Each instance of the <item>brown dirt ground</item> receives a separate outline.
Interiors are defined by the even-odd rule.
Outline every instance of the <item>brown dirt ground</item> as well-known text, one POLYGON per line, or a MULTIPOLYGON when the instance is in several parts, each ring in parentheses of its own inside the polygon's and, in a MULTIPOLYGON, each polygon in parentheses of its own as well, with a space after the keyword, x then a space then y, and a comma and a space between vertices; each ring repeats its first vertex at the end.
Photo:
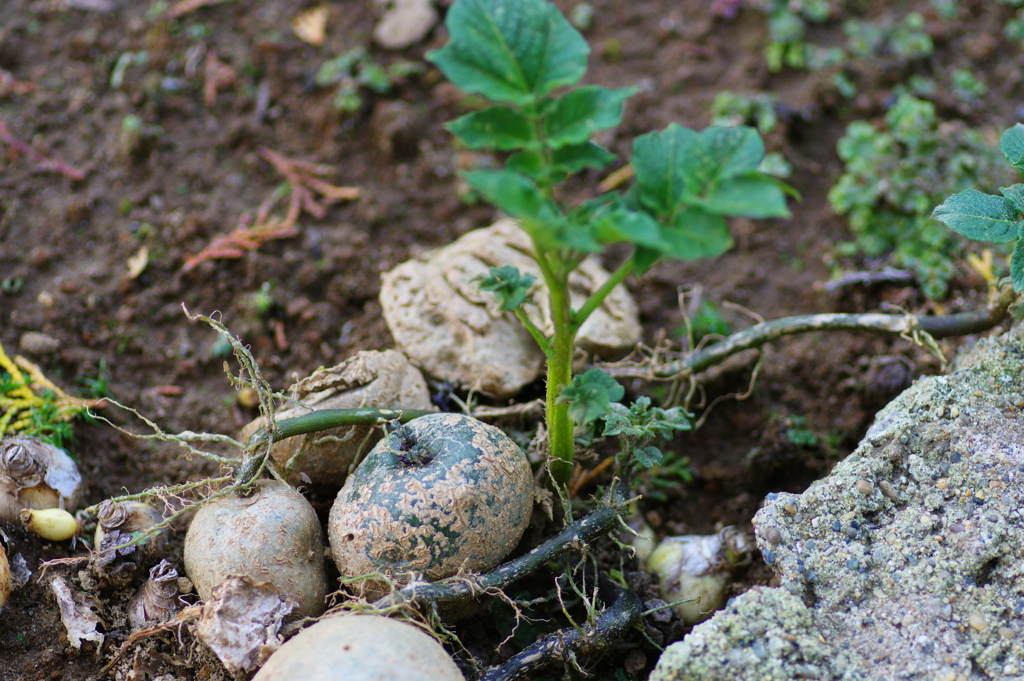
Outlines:
MULTIPOLYGON (((181 310, 216 312, 252 348, 272 386, 282 389, 319 366, 333 365, 359 350, 393 346, 377 301, 380 272, 494 219, 492 208, 460 202, 456 169, 471 161, 441 126, 464 110, 462 97, 432 68, 400 80, 388 95, 363 91, 363 107, 347 118, 334 113, 331 90, 314 86, 312 76, 323 59, 362 45, 381 63, 417 60, 447 39, 441 27, 422 43, 396 54, 369 45, 376 16, 371 2, 331 2, 326 43, 315 49, 291 35, 287 22, 314 3, 298 0, 221 3, 166 22, 146 16, 151 3, 111 0, 104 11, 79 10, 60 0, 4 0, 0 10, 0 124, 34 149, 84 172, 81 180, 38 168, 38 162, 9 142, 0 142, 0 279, 23 283, 18 292, 0 293, 0 343, 13 355, 24 332, 39 331, 59 340, 59 350, 33 358, 56 383, 83 394, 79 377, 97 377, 104 365, 111 393, 172 431, 232 432, 255 416, 226 381, 213 330, 188 321, 181 310), (268 243, 236 259, 208 261, 186 272, 183 260, 252 215, 282 179, 259 154, 261 148, 331 167, 330 182, 360 188, 360 199, 329 206, 323 219, 302 215, 297 236, 268 243), (204 100, 204 55, 214 55, 235 72, 236 79, 204 100), (119 56, 146 51, 148 63, 128 66, 120 89, 110 83, 119 56), (146 245, 149 263, 137 278, 127 276, 129 258, 146 245), (145 133, 132 139, 121 128, 125 115, 138 116, 145 133), (31 92, 4 85, 5 71, 31 92)), ((767 319, 803 313, 876 310, 885 295, 918 312, 929 309, 916 290, 855 290, 833 297, 816 285, 830 277, 824 259, 847 234, 843 220, 831 215, 824 195, 842 170, 834 145, 849 120, 881 117, 892 84, 910 72, 882 61, 852 68, 861 94, 850 104, 838 97, 824 76, 796 70, 770 75, 761 56, 767 35, 764 15, 743 2, 735 20, 712 16, 703 0, 593 1, 595 22, 585 34, 594 49, 588 80, 614 87, 640 85, 619 128, 602 141, 624 158, 633 136, 676 122, 692 127, 706 126, 715 93, 773 91, 791 114, 767 142, 795 165, 791 182, 803 196, 789 221, 735 222, 736 248, 713 262, 662 264, 630 288, 640 302, 647 343, 681 326, 677 287, 701 284, 705 300, 736 303, 767 319)), ((707 533, 732 523, 745 527, 767 491, 799 491, 854 447, 876 410, 915 375, 939 370, 936 360, 904 342, 867 336, 813 334, 771 348, 751 398, 719 404, 699 433, 676 439, 672 448, 691 459, 696 479, 643 508, 660 534, 707 533), (826 444, 799 449, 784 437, 787 417, 802 416, 826 444), (894 378, 883 369, 889 356, 905 357, 911 370, 894 378)), ((9 552, 25 555, 34 577, 0 613, 0 679, 94 679, 127 633, 116 624, 124 603, 107 604, 108 634, 104 648, 71 649, 49 590, 39 583, 41 561, 84 554, 85 548, 39 542, 12 525, 1 526, 9 552)), ((847 3, 859 17, 924 12, 937 45, 935 55, 912 68, 924 74, 965 67, 985 74, 991 88, 983 107, 967 115, 971 123, 1002 129, 1014 120, 1020 85, 1020 51, 1001 35, 1012 9, 992 2, 963 2, 958 20, 939 20, 927 1, 847 3)), ((174 445, 132 439, 106 426, 79 424, 72 449, 80 458, 91 504, 121 492, 210 475, 212 466, 189 459, 174 445)), ((218 663, 189 640, 169 634, 128 655, 115 671, 117 679, 224 679, 218 663)), ((656 660, 656 649, 638 639, 595 664, 600 678, 613 678, 632 648, 631 670, 644 679, 656 660)), ((493 652, 503 633, 496 617, 458 628, 467 647, 490 663, 513 651, 493 652)), ((753 362, 741 361, 706 382, 708 398, 746 390, 753 362)), ((980 305, 981 280, 963 275, 945 309, 954 311, 980 305)), ((732 588, 736 593, 771 576, 757 561, 732 588)), ((813 33, 819 43, 841 43, 841 23, 833 20, 813 33)), ((106 415, 139 431, 141 424, 107 408, 106 415)), ((738 311, 725 314, 736 327, 748 323, 738 311)))

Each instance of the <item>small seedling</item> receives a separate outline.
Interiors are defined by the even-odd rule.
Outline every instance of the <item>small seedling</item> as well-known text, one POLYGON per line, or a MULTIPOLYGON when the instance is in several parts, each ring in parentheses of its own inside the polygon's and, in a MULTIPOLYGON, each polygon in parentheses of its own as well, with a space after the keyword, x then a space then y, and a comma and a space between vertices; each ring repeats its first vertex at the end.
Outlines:
MULTIPOLYGON (((1000 243, 1016 241, 1010 261, 1010 275, 1016 292, 1024 292, 1024 214, 1024 184, 1020 183, 999 188, 1000 196, 992 195, 971 189, 951 195, 933 211, 932 217, 970 239, 1000 243)), ((1024 170, 1024 125, 1019 123, 1005 131, 1000 140, 1000 148, 1010 165, 1019 170, 1024 170)))
POLYGON ((360 93, 361 88, 366 88, 375 93, 382 94, 388 93, 392 89, 394 81, 400 78, 421 72, 422 66, 413 62, 399 61, 387 67, 381 65, 372 59, 364 48, 357 47, 337 57, 327 60, 321 64, 314 77, 314 82, 321 87, 337 86, 333 104, 338 113, 348 114, 356 112, 362 107, 363 99, 360 93))
MULTIPOLYGON (((427 55, 455 85, 494 104, 455 120, 447 126, 468 148, 512 152, 501 170, 472 170, 462 175, 473 189, 518 221, 533 243, 533 255, 547 289, 554 330, 550 337, 519 316, 547 356, 547 422, 552 476, 561 486, 567 483, 573 465, 573 421, 580 425, 596 418, 616 399, 615 388, 594 372, 572 379, 572 358, 577 330, 614 287, 634 273, 644 273, 660 258, 696 259, 717 256, 732 246, 726 216, 760 218, 788 216, 785 185, 757 170, 765 149, 756 131, 746 127, 712 128, 699 132, 672 123, 665 130, 642 135, 633 141, 632 165, 637 179, 626 193, 611 192, 569 207, 558 198, 557 186, 581 169, 605 169, 617 157, 590 139, 598 132, 616 126, 633 89, 611 89, 596 85, 575 86, 586 71, 589 46, 555 6, 542 0, 457 0, 445 19, 451 40, 448 45, 427 55), (631 253, 578 310, 570 307, 568 278, 585 256, 617 243, 626 244, 631 253)), ((529 286, 513 268, 495 268, 486 284, 508 309, 516 310, 531 302, 523 293, 529 286)))

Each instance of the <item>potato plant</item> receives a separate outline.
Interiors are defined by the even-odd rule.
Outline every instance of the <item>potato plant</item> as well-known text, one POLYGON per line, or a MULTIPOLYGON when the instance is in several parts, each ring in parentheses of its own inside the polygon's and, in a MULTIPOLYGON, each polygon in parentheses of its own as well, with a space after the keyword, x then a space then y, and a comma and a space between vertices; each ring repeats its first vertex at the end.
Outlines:
POLYGON ((603 169, 616 157, 592 140, 597 132, 616 126, 632 89, 611 89, 596 85, 576 86, 585 72, 589 45, 553 5, 543 0, 457 0, 445 19, 451 39, 448 45, 427 55, 457 87, 488 99, 493 105, 455 120, 447 126, 468 148, 510 152, 502 170, 472 170, 463 174, 469 185, 518 222, 531 239, 534 256, 547 288, 554 330, 550 337, 542 333, 522 311, 534 278, 508 266, 493 268, 481 287, 499 296, 503 309, 514 311, 547 355, 546 417, 551 475, 558 484, 567 484, 573 461, 573 420, 581 426, 607 412, 613 383, 597 375, 572 378, 572 358, 577 330, 614 287, 633 274, 643 274, 662 256, 687 260, 718 256, 732 245, 726 218, 730 216, 761 218, 788 216, 785 184, 757 170, 766 150, 756 130, 744 127, 712 128, 699 132, 675 124, 633 140, 631 161, 636 180, 627 192, 610 192, 572 206, 560 200, 558 188, 570 175, 586 168, 603 169), (568 277, 585 257, 620 242, 630 246, 630 254, 578 310, 570 307, 568 277))

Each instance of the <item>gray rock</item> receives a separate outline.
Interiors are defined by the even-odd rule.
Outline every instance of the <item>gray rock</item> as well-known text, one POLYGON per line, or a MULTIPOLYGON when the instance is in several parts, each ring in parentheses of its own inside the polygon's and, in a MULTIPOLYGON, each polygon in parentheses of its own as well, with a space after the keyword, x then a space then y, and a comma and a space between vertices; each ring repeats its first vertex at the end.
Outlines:
POLYGON ((951 375, 922 378, 881 411, 857 450, 802 494, 771 494, 753 521, 759 546, 782 586, 749 592, 665 652, 651 678, 655 681, 690 678, 946 679, 1024 678, 1024 376, 1024 344, 1018 329, 999 338, 984 340, 958 360, 951 375), (759 637, 768 655, 757 656, 752 637, 740 634, 758 629, 769 633, 759 637), (777 613, 763 607, 767 601, 776 602, 777 613))

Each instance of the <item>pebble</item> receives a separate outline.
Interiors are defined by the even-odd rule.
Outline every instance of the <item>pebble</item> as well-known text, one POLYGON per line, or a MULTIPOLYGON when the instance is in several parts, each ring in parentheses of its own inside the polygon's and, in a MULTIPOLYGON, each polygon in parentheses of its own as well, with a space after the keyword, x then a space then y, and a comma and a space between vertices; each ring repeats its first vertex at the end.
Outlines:
POLYGON ((798 511, 797 506, 791 503, 786 503, 783 507, 785 511, 791 515, 795 516, 798 511))
POLYGON ((988 628, 988 622, 982 613, 975 611, 968 616, 968 625, 975 630, 981 632, 988 628))
POLYGON ((40 332, 31 331, 23 334, 19 341, 19 350, 25 354, 40 357, 55 354, 60 348, 61 343, 58 339, 40 332))
POLYGON ((396 0, 392 9, 383 16, 375 28, 373 34, 375 41, 384 48, 396 50, 405 48, 422 41, 438 21, 439 16, 431 0, 396 0))
POLYGON ((879 482, 879 488, 883 494, 890 499, 896 500, 898 493, 896 489, 889 481, 883 480, 879 482))
POLYGON ((871 494, 873 491, 873 485, 869 481, 862 479, 857 481, 855 486, 857 491, 861 494, 866 496, 871 494))
POLYGON ((780 531, 778 528, 770 526, 766 528, 763 533, 764 538, 767 543, 772 546, 776 546, 781 540, 782 536, 780 531))

